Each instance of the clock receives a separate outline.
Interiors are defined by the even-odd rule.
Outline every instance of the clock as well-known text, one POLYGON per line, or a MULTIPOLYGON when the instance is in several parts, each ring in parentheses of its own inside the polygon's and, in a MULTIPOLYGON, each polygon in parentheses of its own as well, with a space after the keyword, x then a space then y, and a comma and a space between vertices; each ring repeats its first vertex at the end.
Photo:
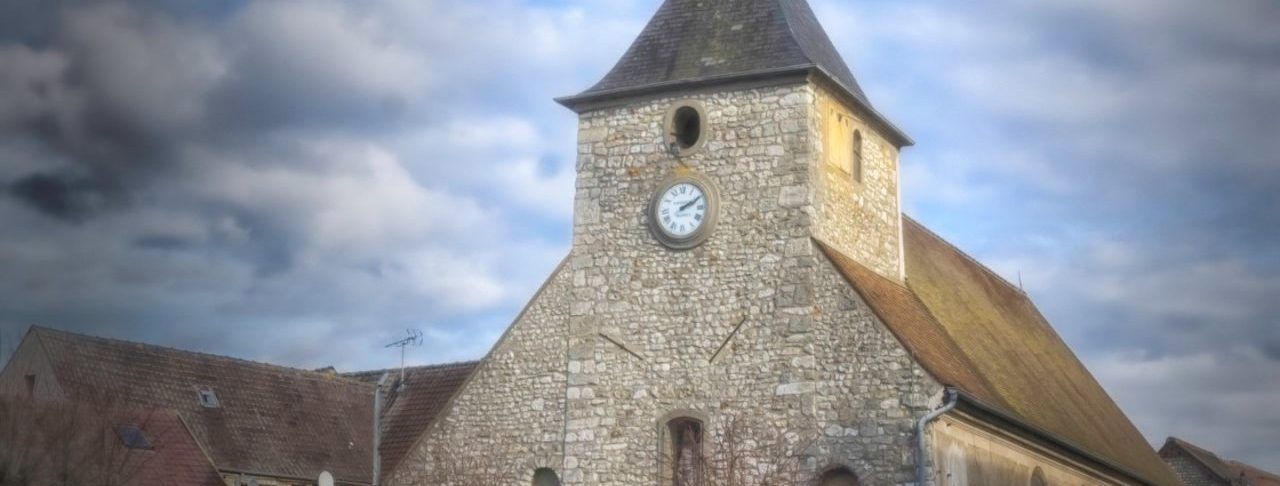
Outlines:
POLYGON ((710 234, 716 222, 718 206, 718 197, 712 185, 701 178, 687 175, 673 177, 662 183, 654 194, 649 213, 650 226, 658 240, 666 246, 673 249, 689 249, 700 245, 710 234))

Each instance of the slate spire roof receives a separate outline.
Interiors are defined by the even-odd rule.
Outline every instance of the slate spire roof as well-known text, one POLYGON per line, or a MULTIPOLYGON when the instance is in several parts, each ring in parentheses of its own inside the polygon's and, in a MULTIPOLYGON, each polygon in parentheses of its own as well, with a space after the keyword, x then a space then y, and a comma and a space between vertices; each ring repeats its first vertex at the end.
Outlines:
POLYGON ((658 11, 616 66, 598 83, 585 93, 601 93, 658 84, 714 77, 730 77, 764 72, 816 68, 823 70, 858 98, 867 101, 862 90, 804 0, 667 0, 658 11))
POLYGON ((557 100, 571 108, 587 102, 696 85, 817 73, 834 83, 836 87, 883 122, 907 145, 910 140, 872 108, 867 97, 821 25, 806 0, 666 0, 614 68, 597 84, 580 94, 557 100))

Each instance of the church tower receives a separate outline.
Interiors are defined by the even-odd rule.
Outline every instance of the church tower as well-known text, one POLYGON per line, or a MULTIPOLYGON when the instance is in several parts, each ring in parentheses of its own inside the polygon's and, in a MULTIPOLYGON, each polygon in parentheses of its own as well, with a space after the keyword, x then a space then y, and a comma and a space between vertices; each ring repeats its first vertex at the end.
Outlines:
POLYGON ((873 107, 804 0, 667 0, 619 62, 599 83, 581 94, 557 100, 581 115, 575 246, 597 247, 603 239, 642 237, 645 229, 669 250, 692 250, 715 238, 707 254, 741 243, 769 246, 789 238, 818 237, 888 278, 901 281, 903 273, 898 154, 912 141, 873 107), (708 207, 692 217, 707 219, 688 222, 654 207, 643 224, 636 225, 635 210, 660 197, 650 193, 662 183, 682 180, 687 175, 694 186, 677 186, 676 190, 706 189, 708 207), (752 242, 735 239, 740 236, 757 237, 752 242))
MULTIPOLYGON (((870 361, 898 358, 895 378, 864 376, 844 380, 852 388, 884 387, 875 393, 906 417, 902 396, 923 405, 924 388, 888 332, 848 325, 855 298, 832 271, 824 276, 819 240, 890 280, 903 281, 902 226, 899 192, 899 150, 912 141, 873 108, 805 0, 667 0, 614 68, 601 81, 581 94, 556 100, 580 115, 573 250, 565 271, 572 273, 567 418, 566 484, 649 484, 656 469, 664 484, 676 485, 674 465, 639 467, 618 450, 643 451, 671 463, 679 455, 683 432, 672 428, 683 419, 707 428, 740 415, 797 428, 819 430, 822 416, 855 415, 839 398, 819 396, 816 383, 840 367, 820 365, 861 344, 864 356, 845 359, 844 367, 868 369, 870 361), (602 422, 614 436, 599 437, 602 422)), ((843 451, 866 462, 841 466, 891 477, 903 467, 904 437, 876 428, 843 451), (871 453, 858 450, 876 441, 896 445, 871 453)))

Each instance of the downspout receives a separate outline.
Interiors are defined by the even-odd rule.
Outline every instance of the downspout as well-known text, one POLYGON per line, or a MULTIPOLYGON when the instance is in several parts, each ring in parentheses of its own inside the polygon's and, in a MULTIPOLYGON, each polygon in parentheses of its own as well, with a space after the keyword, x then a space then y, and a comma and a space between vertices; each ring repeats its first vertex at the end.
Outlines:
POLYGON ((381 427, 383 403, 383 394, 385 386, 389 373, 383 373, 379 379, 375 388, 373 419, 373 457, 372 472, 373 470, 372 486, 379 486, 381 483, 381 459, 379 450, 381 441, 381 427))
POLYGON ((957 406, 959 399, 958 392, 948 387, 946 395, 947 398, 942 407, 932 412, 921 418, 917 424, 918 453, 917 460, 917 486, 925 486, 926 484, 928 449, 926 430, 929 424, 944 414, 952 410, 957 406))

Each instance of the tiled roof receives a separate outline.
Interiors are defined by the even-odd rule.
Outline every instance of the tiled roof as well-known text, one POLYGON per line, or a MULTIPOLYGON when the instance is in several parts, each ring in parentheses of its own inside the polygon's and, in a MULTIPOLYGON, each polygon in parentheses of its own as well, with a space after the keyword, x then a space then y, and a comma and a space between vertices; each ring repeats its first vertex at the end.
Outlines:
POLYGON ((1248 486, 1280 486, 1280 476, 1247 464, 1241 463, 1237 461, 1227 461, 1235 474, 1239 477, 1243 478, 1248 486))
POLYGON ((444 408, 480 362, 460 363, 406 368, 403 386, 396 386, 399 379, 399 369, 353 373, 346 376, 369 383, 376 383, 384 373, 388 373, 388 389, 382 425, 383 434, 380 449, 383 473, 389 473, 396 468, 418 438, 444 408))
POLYGON ((616 66, 598 83, 583 94, 616 91, 671 82, 763 72, 773 70, 816 67, 822 69, 852 94, 865 102, 866 98, 851 72, 832 44, 805 0, 666 0, 616 66))
POLYGON ((1280 476, 1271 473, 1238 461, 1224 460, 1214 453, 1177 437, 1169 437, 1160 450, 1160 455, 1165 458, 1181 451, 1196 461, 1219 478, 1234 485, 1238 484, 1244 486, 1280 486, 1280 476))
POLYGON ((92 402, 105 400, 175 410, 185 420, 218 469, 289 478, 316 478, 323 471, 330 471, 339 482, 370 483, 372 472, 372 429, 373 387, 365 383, 330 375, 162 347, 87 336, 35 327, 32 332, 47 352, 57 380, 72 399, 92 402), (198 391, 206 387, 215 393, 220 406, 208 409, 200 403, 198 391))
MULTIPOLYGON (((28 461, 21 461, 34 468, 22 482, 29 484, 55 484, 54 476, 61 473, 63 464, 73 465, 71 482, 110 482, 103 474, 116 474, 115 482, 137 486, 223 486, 221 478, 175 411, 163 409, 111 409, 83 404, 32 402, 25 400, 0 399, 0 417, 19 422, 23 427, 0 426, 0 456, 12 459, 13 455, 2 453, 5 446, 21 448, 28 461), (122 426, 136 426, 150 449, 131 449, 119 438, 117 429, 122 426)), ((10 480, 15 471, 9 470, 10 480)))
POLYGON ((900 340, 938 380, 1065 442, 1127 470, 1156 485, 1179 483, 1133 424, 1050 326, 1025 294, 913 220, 904 217, 907 287, 881 278, 830 248, 823 247, 847 278, 900 340))

